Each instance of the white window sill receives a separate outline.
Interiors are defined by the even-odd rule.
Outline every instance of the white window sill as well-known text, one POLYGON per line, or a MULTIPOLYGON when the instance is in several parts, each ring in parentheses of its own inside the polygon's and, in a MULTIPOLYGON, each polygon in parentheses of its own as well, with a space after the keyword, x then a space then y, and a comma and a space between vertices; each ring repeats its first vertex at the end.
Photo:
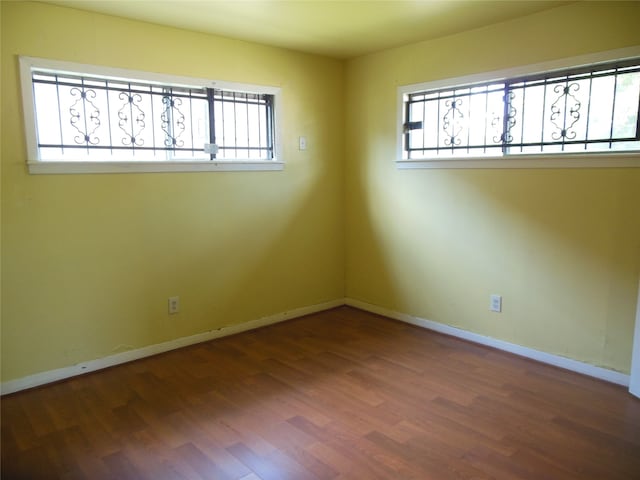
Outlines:
POLYGON ((544 168, 640 168, 640 152, 624 153, 606 153, 572 154, 553 154, 543 155, 537 154, 523 155, 512 155, 504 157, 488 157, 484 156, 430 159, 401 159, 396 161, 397 169, 459 169, 464 168, 487 169, 512 169, 525 168, 529 169, 544 168))
POLYGON ((34 174, 85 174, 108 173, 133 173, 156 172, 196 172, 219 171, 278 171, 284 169, 284 162, 276 161, 214 161, 134 161, 130 162, 122 161, 115 162, 111 161, 98 162, 94 161, 37 161, 28 163, 29 173, 34 174))

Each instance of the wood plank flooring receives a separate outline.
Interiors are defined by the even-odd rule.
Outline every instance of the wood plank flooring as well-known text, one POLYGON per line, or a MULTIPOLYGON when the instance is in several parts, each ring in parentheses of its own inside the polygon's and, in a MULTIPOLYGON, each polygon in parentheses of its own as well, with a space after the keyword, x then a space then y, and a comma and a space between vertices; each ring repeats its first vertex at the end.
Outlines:
POLYGON ((278 480, 335 479, 374 480, 378 479, 615 480, 640 479, 640 400, 631 397, 624 388, 346 307, 341 308, 198 345, 2 398, 2 479, 149 479, 278 480))

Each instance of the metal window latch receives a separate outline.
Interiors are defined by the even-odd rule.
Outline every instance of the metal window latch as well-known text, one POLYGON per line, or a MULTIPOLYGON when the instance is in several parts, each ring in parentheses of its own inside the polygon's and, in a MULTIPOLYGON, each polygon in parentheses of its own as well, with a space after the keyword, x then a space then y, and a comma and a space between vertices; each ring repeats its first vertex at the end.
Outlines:
POLYGON ((204 152, 208 154, 217 154, 219 149, 218 144, 206 143, 204 145, 204 152))
POLYGON ((403 124, 403 133, 405 134, 410 132, 408 131, 422 129, 423 127, 423 122, 421 121, 417 121, 413 122, 407 122, 403 124))

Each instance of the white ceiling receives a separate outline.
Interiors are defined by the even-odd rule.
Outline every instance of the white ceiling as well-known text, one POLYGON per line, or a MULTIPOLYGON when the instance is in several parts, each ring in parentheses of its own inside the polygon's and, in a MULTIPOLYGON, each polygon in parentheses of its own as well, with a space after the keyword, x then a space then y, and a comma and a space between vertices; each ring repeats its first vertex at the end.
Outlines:
POLYGON ((519 0, 501 1, 469 0, 421 0, 417 1, 393 0, 225 0, 43 0, 47 2, 112 15, 250 41, 280 47, 339 58, 350 58, 418 41, 436 38, 538 12, 572 2, 554 0, 542 1, 519 0))

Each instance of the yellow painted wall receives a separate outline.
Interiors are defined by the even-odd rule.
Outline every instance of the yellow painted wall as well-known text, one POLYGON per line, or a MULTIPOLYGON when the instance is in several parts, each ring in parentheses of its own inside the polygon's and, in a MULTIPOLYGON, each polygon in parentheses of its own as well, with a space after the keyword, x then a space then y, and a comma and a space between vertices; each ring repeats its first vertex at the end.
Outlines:
POLYGON ((2 2, 2 382, 96 358, 343 297, 344 293, 343 166, 343 63, 336 60, 54 6, 24 2, 2 2), (278 86, 282 87, 283 115, 281 120, 286 166, 283 172, 235 172, 74 175, 31 175, 27 174, 17 55, 23 55, 181 75, 278 86), (180 295, 181 314, 167 315, 167 297, 180 295), (308 151, 300 152, 297 148, 298 135, 308 136, 308 151))
POLYGON ((2 188, 2 382, 8 380, 345 296, 568 357, 628 372, 640 260, 640 173, 639 169, 521 170, 396 170, 395 163, 396 86, 522 65, 640 44, 639 3, 579 4, 442 39, 398 48, 346 62, 42 4, 1 2, 2 42, 1 184, 2 188), (207 78, 282 86, 285 171, 96 175, 31 175, 27 174, 17 67, 17 54, 207 78), (175 317, 166 314, 167 296, 180 295, 183 311, 175 317), (504 295, 504 313, 487 312, 491 292, 504 295), (297 136, 308 136, 309 151, 297 151, 297 136))
POLYGON ((347 64, 346 178, 347 296, 391 309, 533 348, 629 373, 638 279, 640 275, 640 169, 512 170, 397 170, 395 166, 396 92, 398 86, 507 68, 640 44, 640 2, 582 2, 501 24, 358 58, 347 64), (491 293, 503 294, 503 314, 488 312, 491 293))

